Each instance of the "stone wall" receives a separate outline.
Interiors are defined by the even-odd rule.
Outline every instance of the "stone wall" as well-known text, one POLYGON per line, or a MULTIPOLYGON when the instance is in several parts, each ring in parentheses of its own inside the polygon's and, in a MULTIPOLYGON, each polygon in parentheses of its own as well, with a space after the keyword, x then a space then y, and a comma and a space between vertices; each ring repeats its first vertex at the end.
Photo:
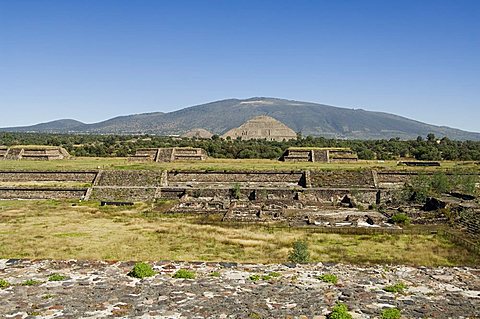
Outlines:
POLYGON ((83 172, 72 172, 50 171, 46 172, 34 171, 27 172, 17 171, 0 171, 0 182, 20 182, 43 181, 73 182, 80 182, 91 183, 94 179, 98 172, 87 171, 83 172))
POLYGON ((310 178, 312 187, 338 187, 342 188, 375 187, 372 171, 370 170, 349 171, 347 170, 337 170, 335 171, 310 171, 310 178))
POLYGON ((258 184, 262 184, 264 186, 277 186, 281 185, 286 186, 304 186, 304 172, 268 172, 264 171, 250 172, 231 172, 207 171, 203 172, 193 171, 168 171, 168 186, 202 185, 222 185, 233 186, 238 183, 242 186, 258 184))
POLYGON ((169 162, 173 160, 173 148, 160 148, 158 151, 157 156, 155 160, 158 162, 169 162))
POLYGON ((166 183, 163 179, 165 174, 162 174, 162 171, 134 170, 116 170, 108 171, 108 170, 101 173, 96 184, 98 186, 127 186, 150 187, 159 187, 166 183))
POLYGON ((155 199, 157 189, 154 187, 94 187, 90 199, 95 200, 120 201, 151 201, 155 199))
POLYGON ((0 146, 0 160, 3 159, 5 159, 5 157, 8 151, 8 148, 4 146, 0 146))
POLYGON ((85 196, 87 189, 85 188, 74 188, 70 189, 62 188, 36 188, 14 187, 0 187, 0 199, 81 199, 85 196))
POLYGON ((328 151, 324 150, 314 150, 312 151, 313 155, 313 162, 328 162, 329 160, 328 151))

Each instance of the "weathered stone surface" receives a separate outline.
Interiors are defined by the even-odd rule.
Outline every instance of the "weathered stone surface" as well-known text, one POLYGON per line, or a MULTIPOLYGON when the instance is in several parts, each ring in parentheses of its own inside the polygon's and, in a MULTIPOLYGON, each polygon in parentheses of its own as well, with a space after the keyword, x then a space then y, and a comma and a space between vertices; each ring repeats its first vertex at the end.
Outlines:
POLYGON ((26 318, 30 317, 55 318, 92 318, 115 317, 146 318, 323 318, 338 300, 347 304, 354 318, 378 318, 384 308, 397 307, 402 311, 402 318, 474 318, 480 316, 480 269, 462 267, 448 268, 435 268, 400 266, 359 266, 336 264, 280 265, 267 265, 224 263, 188 263, 163 261, 154 263, 154 268, 158 273, 153 277, 141 280, 126 276, 133 266, 133 262, 118 262, 27 260, 4 260, 0 261, 0 277, 13 285, 0 291, 0 318, 26 318), (194 280, 174 279, 171 275, 181 268, 188 268, 198 274, 194 280), (407 288, 403 294, 386 292, 382 288, 398 282, 406 283, 407 288), (316 277, 326 273, 336 274, 340 280, 336 285, 323 282, 316 277), (65 274, 69 279, 49 283, 48 276, 53 273, 65 274), (264 276, 273 272, 279 275, 254 281, 250 279, 253 274, 264 276), (20 285, 27 279, 42 281, 39 285, 29 286, 20 285))

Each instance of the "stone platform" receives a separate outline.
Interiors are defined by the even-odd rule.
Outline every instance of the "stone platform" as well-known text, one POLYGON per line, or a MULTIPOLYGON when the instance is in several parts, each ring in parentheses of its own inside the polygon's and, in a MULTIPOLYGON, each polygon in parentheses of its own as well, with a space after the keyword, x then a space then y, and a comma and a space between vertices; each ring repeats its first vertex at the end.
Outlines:
POLYGON ((159 262, 153 263, 156 276, 141 280, 127 276, 134 262, 22 260, 4 260, 0 261, 0 278, 11 282, 11 287, 0 289, 0 318, 103 318, 108 317, 153 318, 324 318, 338 300, 348 305, 354 318, 380 318, 381 309, 396 307, 402 311, 402 318, 480 318, 480 269, 458 267, 452 268, 436 268, 401 266, 360 266, 336 264, 312 264, 302 265, 284 264, 262 265, 255 264, 159 262), (183 267, 196 272, 196 279, 173 279, 172 274, 183 267), (408 286, 404 293, 385 292, 382 288, 400 282, 408 286), (327 273, 338 275, 337 285, 320 281, 317 276, 327 273), (61 281, 48 281, 48 277, 54 272, 69 277, 61 281), (20 285, 28 279, 40 281, 38 285, 28 286, 20 285), (251 275, 267 276, 273 272, 277 275, 253 281, 251 275))

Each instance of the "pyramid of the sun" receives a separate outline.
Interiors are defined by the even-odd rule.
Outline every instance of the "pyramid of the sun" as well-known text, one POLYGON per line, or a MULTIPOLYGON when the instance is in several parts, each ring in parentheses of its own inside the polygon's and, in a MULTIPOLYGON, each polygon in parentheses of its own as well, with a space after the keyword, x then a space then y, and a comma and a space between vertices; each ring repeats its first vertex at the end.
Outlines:
POLYGON ((225 133, 222 137, 225 138, 229 137, 235 139, 239 137, 243 140, 258 139, 265 139, 271 141, 279 141, 295 139, 298 135, 293 130, 281 122, 271 117, 261 115, 263 116, 257 116, 249 120, 237 128, 232 129, 225 133))

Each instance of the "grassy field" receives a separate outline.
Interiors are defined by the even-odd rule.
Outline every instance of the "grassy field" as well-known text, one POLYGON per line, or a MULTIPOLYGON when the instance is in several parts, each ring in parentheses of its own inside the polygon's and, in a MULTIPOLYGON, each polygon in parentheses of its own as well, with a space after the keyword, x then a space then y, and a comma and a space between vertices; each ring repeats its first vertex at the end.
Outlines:
POLYGON ((82 203, 70 201, 0 201, 0 258, 33 258, 125 260, 150 260, 225 261, 267 263, 286 262, 293 242, 297 240, 304 240, 308 242, 313 261, 355 263, 395 263, 430 266, 447 265, 478 265, 480 260, 463 249, 452 244, 444 239, 431 235, 348 235, 309 233, 303 228, 279 229, 257 225, 244 225, 240 227, 228 224, 201 224, 199 216, 167 215, 152 212, 152 207, 147 204, 137 204, 133 207, 99 207, 97 203, 92 202, 82 203))
POLYGON ((472 162, 457 162, 445 161, 441 163, 441 167, 432 167, 418 168, 414 167, 398 166, 396 161, 361 161, 349 163, 313 163, 303 162, 299 163, 287 162, 281 162, 276 160, 260 159, 215 159, 211 158, 205 161, 199 162, 181 162, 163 163, 141 162, 132 162, 125 158, 107 158, 79 157, 66 160, 42 161, 33 161, 21 160, 17 161, 7 160, 0 160, 0 170, 86 170, 109 169, 133 169, 162 170, 166 169, 171 170, 287 170, 346 169, 352 170, 365 168, 405 170, 439 170, 446 169, 479 170, 480 167, 472 162))

